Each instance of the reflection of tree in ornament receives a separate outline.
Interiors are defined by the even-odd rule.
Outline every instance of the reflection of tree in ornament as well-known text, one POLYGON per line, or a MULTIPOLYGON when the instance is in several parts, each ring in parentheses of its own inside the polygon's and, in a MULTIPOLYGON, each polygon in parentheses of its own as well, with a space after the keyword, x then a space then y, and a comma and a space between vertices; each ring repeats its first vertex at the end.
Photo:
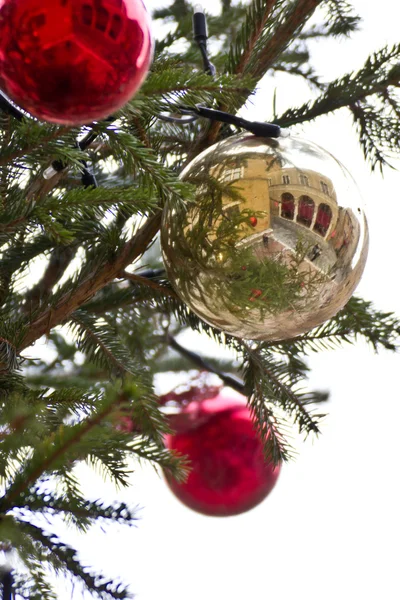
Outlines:
POLYGON ((182 263, 182 268, 201 275, 202 271, 207 270, 207 277, 204 281, 204 296, 215 293, 214 288, 218 287, 221 304, 234 314, 239 314, 244 310, 258 308, 261 318, 266 314, 274 314, 286 310, 298 310, 306 294, 310 302, 318 291, 317 286, 326 278, 325 274, 306 267, 303 264, 313 245, 299 239, 293 251, 280 250, 274 251, 264 244, 262 252, 254 250, 254 240, 251 234, 252 220, 266 219, 266 212, 255 212, 247 208, 240 191, 240 186, 220 184, 212 177, 207 185, 204 181, 198 191, 196 200, 187 212, 179 242, 185 259, 182 263), (235 198, 235 210, 227 211, 223 203, 223 197, 235 198), (254 288, 262 291, 256 297, 253 292, 254 288))

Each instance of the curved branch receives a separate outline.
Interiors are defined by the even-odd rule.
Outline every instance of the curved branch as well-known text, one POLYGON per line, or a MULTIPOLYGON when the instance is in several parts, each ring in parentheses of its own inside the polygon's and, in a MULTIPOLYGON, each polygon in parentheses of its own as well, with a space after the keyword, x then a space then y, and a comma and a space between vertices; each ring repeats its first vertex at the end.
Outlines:
POLYGON ((144 252, 160 228, 161 220, 161 211, 159 211, 149 218, 138 231, 125 245, 112 261, 107 262, 98 270, 88 275, 85 280, 70 293, 66 293, 59 301, 57 305, 46 310, 31 322, 29 329, 18 348, 19 352, 33 344, 38 339, 56 326, 65 322, 72 313, 118 276, 121 271, 130 264, 144 252))
POLYGON ((226 385, 242 394, 246 395, 245 386, 241 380, 230 375, 221 372, 206 361, 199 355, 194 352, 187 349, 182 346, 170 335, 167 336, 168 345, 180 354, 185 357, 202 369, 217 375, 224 383, 226 385))

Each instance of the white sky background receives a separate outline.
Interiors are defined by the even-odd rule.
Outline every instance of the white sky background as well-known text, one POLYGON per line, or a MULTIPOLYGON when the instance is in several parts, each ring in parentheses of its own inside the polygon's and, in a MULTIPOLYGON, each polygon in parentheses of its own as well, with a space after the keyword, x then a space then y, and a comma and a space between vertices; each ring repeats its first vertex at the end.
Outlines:
MULTIPOLYGON (((360 343, 344 349, 312 356, 310 386, 331 391, 331 401, 324 407, 328 413, 320 439, 300 445, 297 461, 284 467, 273 492, 259 507, 241 516, 219 519, 202 516, 181 505, 151 468, 135 467, 131 488, 118 494, 85 471, 84 484, 91 497, 116 498, 142 507, 137 528, 112 527, 104 534, 98 530, 77 539, 75 534, 66 533, 66 538, 78 545, 85 562, 129 582, 137 600, 326 600, 375 599, 396 600, 400 597, 399 554, 400 527, 399 444, 400 401, 399 383, 400 357, 389 353, 375 354, 360 343)), ((379 174, 372 175, 364 161, 349 115, 343 110, 294 130, 329 150, 352 172, 365 198, 370 226, 371 241, 369 260, 357 294, 374 301, 379 308, 400 313, 399 258, 400 172, 386 170, 384 181, 379 174)), ((362 66, 368 54, 386 43, 399 41, 399 6, 397 0, 355 0, 353 4, 364 19, 363 30, 351 40, 319 42, 313 46, 313 63, 319 73, 329 79, 362 66)), ((309 98, 308 88, 301 80, 282 75, 275 79, 278 113, 309 98)), ((245 117, 259 120, 271 118, 273 88, 262 86, 245 117)), ((58 590, 61 600, 84 598, 77 590, 70 592, 58 590)), ((187 336, 184 342, 197 348, 208 341, 187 336)), ((167 391, 173 384, 165 375, 159 382, 159 391, 167 391)), ((210 12, 215 3, 202 3, 210 12)))

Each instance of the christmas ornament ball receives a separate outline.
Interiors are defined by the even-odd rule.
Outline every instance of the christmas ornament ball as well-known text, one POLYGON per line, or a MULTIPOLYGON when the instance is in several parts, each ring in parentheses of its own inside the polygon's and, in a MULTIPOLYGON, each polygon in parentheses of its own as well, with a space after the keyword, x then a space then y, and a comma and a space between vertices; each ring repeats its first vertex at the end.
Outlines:
POLYGON ((164 212, 161 239, 165 266, 171 282, 180 298, 203 320, 227 333, 240 338, 274 341, 291 338, 304 333, 332 317, 347 303, 360 279, 366 262, 368 243, 368 231, 359 192, 353 178, 341 163, 318 145, 293 136, 275 139, 259 137, 246 133, 233 136, 218 143, 203 152, 184 169, 180 177, 195 186, 195 199, 186 206, 167 207, 164 212))
MULTIPOLYGON (((213 399, 190 403, 179 416, 179 431, 166 437, 166 446, 187 456, 191 464, 191 470, 185 483, 179 483, 171 478, 167 478, 168 485, 177 498, 188 507, 200 513, 211 516, 232 516, 248 511, 264 500, 274 487, 281 468, 266 461, 263 454, 263 444, 253 425, 249 409, 243 401, 218 395, 213 399)), ((175 427, 172 419, 171 426, 175 427)))
POLYGON ((148 70, 152 54, 152 44, 149 18, 141 0, 1 0, 0 5, 0 89, 19 106, 39 119, 66 125, 78 125, 105 118, 125 104, 139 88, 148 70))

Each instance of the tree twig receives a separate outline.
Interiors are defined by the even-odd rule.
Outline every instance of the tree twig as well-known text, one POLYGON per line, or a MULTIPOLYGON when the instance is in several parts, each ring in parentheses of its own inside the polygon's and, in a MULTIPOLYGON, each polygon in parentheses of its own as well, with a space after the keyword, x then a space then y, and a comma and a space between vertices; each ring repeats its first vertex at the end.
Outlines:
POLYGON ((168 334, 167 338, 168 344, 170 347, 199 367, 199 368, 215 374, 228 386, 242 394, 246 395, 245 387, 243 381, 235 377, 225 373, 223 373, 218 370, 196 353, 185 348, 178 343, 174 337, 168 334))
POLYGON ((46 310, 31 322, 29 329, 19 346, 19 352, 26 348, 54 327, 65 322, 72 313, 114 279, 130 264, 143 253, 158 231, 161 223, 161 211, 159 211, 149 218, 138 231, 125 245, 112 261, 107 262, 98 270, 88 275, 82 283, 70 293, 66 293, 59 301, 56 306, 46 310))
POLYGON ((243 74, 251 56, 253 49, 262 33, 265 26, 277 1, 278 0, 265 0, 264 12, 263 17, 254 29, 253 29, 246 48, 243 53, 239 62, 234 72, 238 74, 243 74))
POLYGON ((26 302, 24 308, 25 312, 33 313, 40 304, 47 301, 51 293, 52 288, 59 282, 68 266, 76 254, 77 248, 77 244, 72 244, 68 246, 57 247, 52 254, 46 269, 41 280, 30 290, 26 293, 26 302))
POLYGON ((142 285, 146 286, 161 292, 171 297, 178 299, 178 297, 174 290, 170 289, 163 285, 162 285, 150 278, 135 274, 127 272, 128 271, 124 270, 119 274, 119 277, 126 279, 134 283, 138 283, 142 285))
POLYGON ((311 16, 315 9, 321 4, 323 0, 297 0, 297 1, 292 11, 285 20, 276 30, 260 54, 253 70, 249 74, 259 79, 271 68, 275 60, 283 52, 293 39, 296 32, 311 16))

